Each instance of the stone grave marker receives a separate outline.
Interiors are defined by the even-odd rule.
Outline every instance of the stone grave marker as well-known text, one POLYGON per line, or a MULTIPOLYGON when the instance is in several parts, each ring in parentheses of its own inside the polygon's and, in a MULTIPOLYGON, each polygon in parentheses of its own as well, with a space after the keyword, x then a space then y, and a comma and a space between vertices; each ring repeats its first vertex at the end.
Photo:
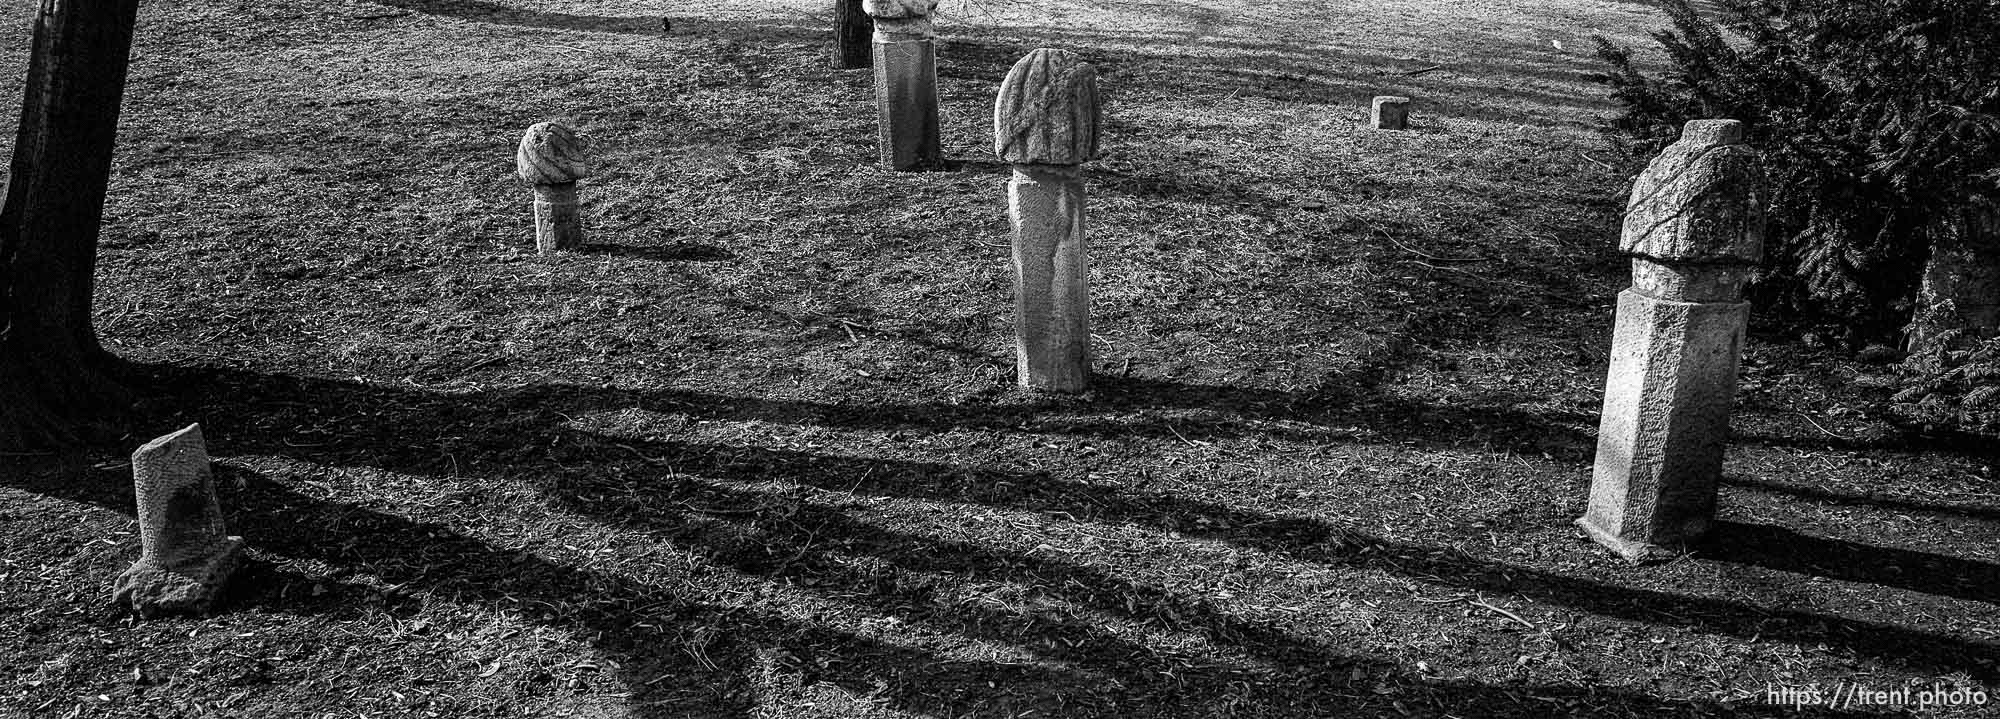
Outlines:
POLYGON ((1079 165, 1097 156, 1100 113, 1094 68, 1069 52, 1047 48, 1035 50, 1017 62, 1002 83, 995 107, 995 149, 1000 158, 1012 165, 1013 175, 1008 184, 1015 284, 1018 381, 1022 386, 1064 392, 1080 392, 1087 388, 1089 368, 1088 265, 1085 231, 1085 192, 1079 165))
POLYGON ((114 600, 147 617, 170 613, 200 613, 211 608, 221 589, 240 562, 243 538, 228 535, 213 486, 213 477, 200 426, 196 424, 147 443, 134 452, 131 459, 143 555, 115 581, 114 600))
POLYGON ((577 181, 589 176, 583 143, 570 128, 551 122, 543 122, 530 126, 516 150, 517 176, 525 182, 532 184, 535 192, 534 209, 537 248, 540 255, 578 248, 584 240, 578 214, 577 181))
POLYGON ((1632 257, 1633 282, 1618 298, 1613 342, 1588 509, 1578 522, 1592 539, 1634 562, 1665 560, 1707 532, 1712 522, 1749 307, 1741 295, 1762 255, 1763 198, 1761 160, 1742 140, 1742 124, 1732 120, 1699 120, 1686 123, 1681 138, 1656 157, 1634 184, 1623 227, 1620 249, 1632 257))

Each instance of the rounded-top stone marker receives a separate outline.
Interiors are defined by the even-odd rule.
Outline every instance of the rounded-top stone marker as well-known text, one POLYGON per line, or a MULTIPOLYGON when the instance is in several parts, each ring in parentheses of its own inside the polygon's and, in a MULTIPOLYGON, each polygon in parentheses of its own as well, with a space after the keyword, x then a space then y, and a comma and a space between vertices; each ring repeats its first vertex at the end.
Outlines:
POLYGON ((570 128, 554 122, 540 122, 528 128, 516 150, 517 174, 524 182, 540 185, 573 183, 588 176, 587 162, 583 143, 570 128))
POLYGON ((1081 392, 1087 389, 1090 360, 1088 268, 1085 222, 1086 195, 1079 165, 1097 156, 1100 117, 1095 70, 1072 53, 1047 48, 1036 50, 1016 62, 1002 84, 995 105, 995 151, 1013 170, 1008 186, 1015 280, 1017 377, 1022 386, 1060 392, 1081 392))
POLYGON ((534 186, 536 196, 534 206, 537 249, 542 254, 575 248, 583 244, 575 182, 589 176, 584 144, 571 129, 553 122, 541 122, 527 129, 516 152, 517 177, 534 186))
POLYGON ((995 107, 995 152, 1002 160, 1014 164, 1076 165, 1095 158, 1098 152, 1100 112, 1096 89, 1096 70, 1069 51, 1044 48, 1035 50, 1017 61, 1001 84, 995 107))

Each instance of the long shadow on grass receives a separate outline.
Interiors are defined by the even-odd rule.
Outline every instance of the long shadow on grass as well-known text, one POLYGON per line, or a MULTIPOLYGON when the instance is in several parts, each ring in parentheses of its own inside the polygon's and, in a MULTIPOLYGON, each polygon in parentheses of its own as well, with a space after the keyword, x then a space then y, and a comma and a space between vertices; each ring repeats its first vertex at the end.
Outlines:
POLYGON ((1872 507, 1922 513, 1952 515, 1971 518, 2000 520, 2000 507, 1961 503, 1932 502, 1873 495, 1863 496, 1830 491, 1815 487, 1725 475, 1722 480, 1723 484, 1760 492, 1786 494, 1810 501, 1847 506, 1872 507))
POLYGON ((695 242, 679 241, 662 245, 638 245, 599 243, 585 244, 576 250, 583 253, 664 262, 708 262, 727 261, 735 258, 735 254, 724 248, 695 242))
MULTIPOLYGON (((617 658, 637 716, 662 719, 762 716, 754 705, 760 657, 783 656, 788 669, 811 672, 860 693, 880 692, 884 680, 894 680, 897 707, 931 714, 969 705, 994 708, 981 716, 1014 716, 1026 689, 1064 688, 1082 695, 1101 678, 1044 666, 960 660, 787 618, 752 607, 696 601, 622 576, 563 565, 529 551, 498 549, 443 524, 416 521, 351 503, 322 500, 237 465, 217 466, 224 488, 240 482, 243 488, 229 493, 231 530, 244 536, 253 548, 286 560, 313 559, 336 567, 340 574, 374 576, 406 593, 428 593, 440 599, 522 609, 549 625, 571 628, 591 637, 597 648, 617 658), (668 693, 675 687, 704 690, 668 693)), ((252 571, 245 575, 273 580, 271 585, 233 588, 233 600, 285 613, 343 612, 365 599, 340 592, 316 600, 282 582, 309 579, 287 571, 252 571)), ((130 481, 114 470, 78 478, 38 477, 15 485, 30 491, 131 513, 130 481)))
MULTIPOLYGON (((1432 278, 1433 306, 1410 313, 1378 334, 1379 343, 1349 367, 1321 378, 1311 387, 1280 389, 1209 384, 1106 373, 1095 376, 1090 394, 1083 399, 1042 396, 1024 403, 1000 393, 949 401, 902 404, 842 404, 715 395, 675 390, 577 392, 560 386, 519 389, 526 404, 570 403, 576 410, 632 408, 704 419, 745 420, 851 428, 905 428, 936 431, 979 429, 1101 437, 1147 437, 1179 440, 1265 437, 1304 441, 1394 441, 1453 448, 1485 446, 1568 461, 1586 459, 1594 443, 1587 429, 1595 424, 1595 417, 1573 411, 1521 409, 1518 405, 1545 400, 1543 396, 1504 390, 1472 391, 1446 403, 1397 391, 1399 377, 1422 351, 1419 341, 1476 342, 1507 331, 1506 317, 1474 320, 1448 314, 1457 296, 1475 293, 1448 278, 1432 278)), ((1011 360, 943 339, 963 332, 865 328, 844 318, 797 313, 761 304, 735 303, 737 308, 807 326, 822 326, 834 336, 856 329, 967 357, 982 358, 1001 373, 1013 370, 1011 360)), ((1490 293, 1488 305, 1499 305, 1490 293)))
POLYGON ((1285 43, 1209 39, 1196 43, 1204 52, 1194 55, 1185 44, 1160 44, 1157 37, 1146 33, 1097 30, 1062 32, 1040 28, 1011 37, 1008 29, 975 37, 949 34, 940 54, 940 76, 998 81, 1018 58, 1038 47, 1059 47, 1076 52, 1104 75, 1101 85, 1115 94, 1127 88, 1148 93, 1167 93, 1196 98, 1258 97, 1281 102, 1345 106, 1361 111, 1375 94, 1410 94, 1429 106, 1430 117, 1459 117, 1517 124, 1532 117, 1509 104, 1555 109, 1592 107, 1573 93, 1502 86, 1494 81, 1509 78, 1567 81, 1582 80, 1593 69, 1584 58, 1564 56, 1555 59, 1518 51, 1472 63, 1457 63, 1420 77, 1400 74, 1410 63, 1396 58, 1299 47, 1285 43), (1551 71, 1534 68, 1559 63, 1563 66, 1551 71))
MULTIPOLYGON (((616 661, 635 716, 649 719, 765 716, 774 668, 805 684, 825 682, 900 710, 940 716, 1015 717, 1026 711, 1072 717, 1208 717, 1243 711, 1274 717, 1405 714, 1410 706, 1498 717, 1591 716, 1709 716, 1717 707, 1576 687, 1512 686, 1429 680, 1381 660, 1352 656, 1149 586, 1135 584, 1086 567, 884 530, 836 509, 707 483, 661 483, 658 478, 574 470, 547 487, 559 504, 704 553, 721 564, 772 583, 797 581, 928 630, 1022 647, 1041 659, 1033 662, 958 659, 770 612, 756 605, 701 601, 615 573, 576 568, 524 550, 499 549, 445 524, 414 520, 352 503, 324 499, 226 461, 217 467, 236 528, 264 560, 322 562, 343 576, 371 576, 398 587, 394 595, 362 597, 344 589, 313 598, 304 587, 328 579, 256 564, 242 575, 227 610, 247 605, 281 613, 342 614, 365 602, 398 603, 420 593, 438 601, 499 607, 581 634, 616 661), (1081 613, 944 597, 959 577, 1019 581, 1063 599, 1172 631, 1193 632, 1256 656, 1260 665, 1206 660, 1128 640, 1081 613), (866 551, 895 562, 896 571, 858 570, 840 555, 866 551), (702 512, 751 519, 703 523, 702 512)), ((129 512, 132 499, 119 469, 75 475, 33 474, 7 482, 32 492, 129 512)), ((1763 707, 1740 716, 1784 716, 1782 707, 1763 707)))
POLYGON ((601 16, 555 13, 524 9, 482 0, 370 0, 376 4, 408 10, 419 13, 479 22, 535 28, 658 35, 663 32, 662 19, 657 17, 601 16))
MULTIPOLYGON (((673 442, 577 430, 568 418, 579 406, 555 400, 560 396, 590 404, 587 388, 551 388, 554 394, 453 395, 340 382, 207 370, 208 377, 187 371, 169 379, 184 407, 191 407, 229 453, 280 455, 331 465, 357 464, 441 476, 458 471, 538 476, 570 466, 616 475, 621 467, 649 468, 721 483, 780 482, 838 492, 1007 507, 1090 522, 1115 523, 1217 540, 1310 562, 1379 570, 1449 587, 1523 596, 1538 602, 1631 621, 1689 627, 1702 632, 1836 646, 1930 671, 1973 671, 1986 680, 2000 674, 2000 669, 1973 663, 2000 646, 1881 623, 1605 584, 1531 567, 1486 560, 1458 550, 1388 541, 1308 517, 1276 515, 1164 494, 1066 480, 1045 473, 900 460, 830 456, 786 450, 673 442)), ((589 511, 609 518, 648 510, 649 502, 589 511)), ((585 494, 554 485, 545 489, 559 501, 585 494)))
POLYGON ((699 36, 718 32, 740 34, 747 40, 764 41, 800 39, 808 35, 808 31, 796 25, 796 19, 787 18, 788 24, 780 25, 769 22, 713 20, 700 17, 620 16, 581 15, 534 10, 481 0, 370 0, 377 4, 435 16, 449 17, 474 22, 549 30, 604 32, 639 35, 699 36), (668 30, 662 21, 671 19, 672 29, 668 30))
POLYGON ((1841 580, 1904 588, 1929 594, 2000 604, 2000 565, 1916 551, 1874 546, 1802 534, 1788 528, 1726 521, 1717 523, 1696 556, 1705 558, 1841 580))

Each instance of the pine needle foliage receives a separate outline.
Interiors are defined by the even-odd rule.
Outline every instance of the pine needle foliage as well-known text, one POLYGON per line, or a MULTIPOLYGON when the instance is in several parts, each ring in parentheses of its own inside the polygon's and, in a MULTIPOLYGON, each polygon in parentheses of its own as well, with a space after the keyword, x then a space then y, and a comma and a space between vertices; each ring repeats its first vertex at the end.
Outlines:
POLYGON ((1635 64, 1632 51, 1597 37, 1597 54, 1608 68, 1598 76, 1624 111, 1610 123, 1648 153, 1673 140, 1682 122, 1703 117, 1743 120, 1749 141, 1765 153, 1770 169, 1769 273, 1757 289, 1761 305, 1789 310, 1796 319, 1833 324, 1855 343, 1892 336, 1909 322, 1934 222, 1981 195, 2000 198, 2000 8, 1999 0, 1715 0, 1714 21, 1690 0, 1659 0, 1674 29, 1654 34, 1669 62, 1662 73, 1648 76, 1635 64))
MULTIPOLYGON (((1960 330, 1950 330, 1908 358, 1903 364, 1897 393, 1891 398, 1891 415, 1902 422, 1930 431, 1956 431, 1969 433, 2000 434, 2000 337, 1981 339, 1967 336, 1960 330)), ((1953 308, 1945 306, 1925 310, 1929 312, 1949 313, 1953 308)))

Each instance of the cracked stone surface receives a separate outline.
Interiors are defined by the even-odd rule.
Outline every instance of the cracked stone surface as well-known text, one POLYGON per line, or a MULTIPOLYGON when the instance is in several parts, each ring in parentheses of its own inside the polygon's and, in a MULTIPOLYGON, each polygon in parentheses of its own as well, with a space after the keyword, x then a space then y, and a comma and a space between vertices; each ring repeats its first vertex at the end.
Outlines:
POLYGON ((1733 120, 1699 120, 1687 122, 1680 140, 1665 148, 1636 180, 1629 200, 1621 236, 1620 251, 1666 263, 1701 264, 1754 264, 1762 258, 1763 201, 1760 155, 1742 141, 1742 124, 1733 120))

